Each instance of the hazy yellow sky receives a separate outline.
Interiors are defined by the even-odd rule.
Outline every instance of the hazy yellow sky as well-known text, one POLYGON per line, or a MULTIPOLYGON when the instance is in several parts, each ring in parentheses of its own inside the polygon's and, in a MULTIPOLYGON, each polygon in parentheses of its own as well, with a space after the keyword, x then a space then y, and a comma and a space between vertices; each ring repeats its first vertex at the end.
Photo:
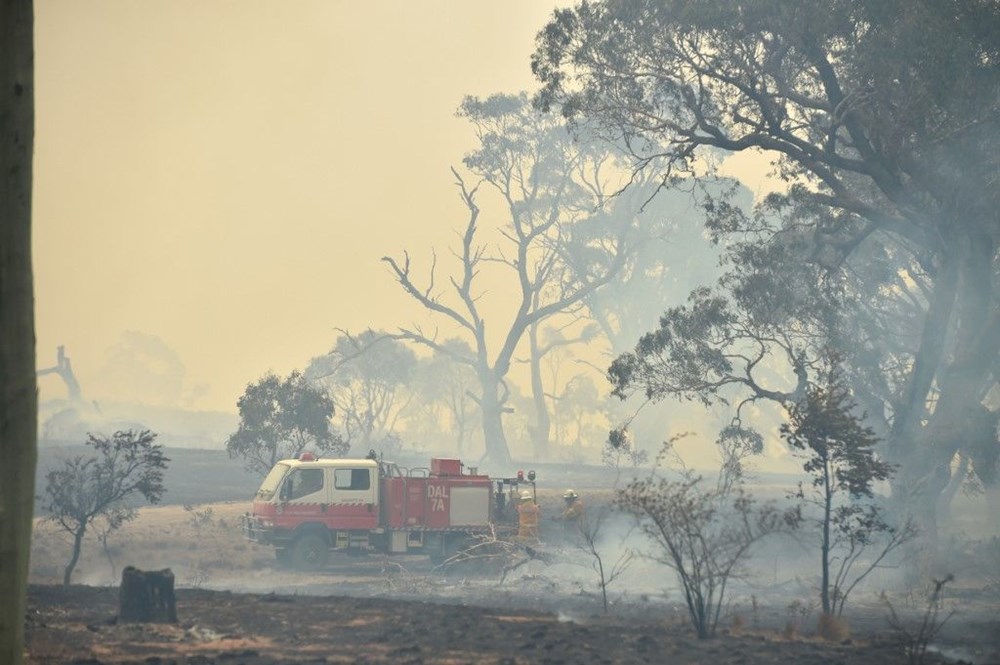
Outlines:
MULTIPOLYGON (((210 386, 198 407, 231 410, 246 383, 270 369, 285 373, 328 349, 338 327, 356 330, 407 323, 421 313, 401 292, 378 257, 410 248, 422 254, 450 243, 464 216, 449 171, 472 146, 471 132, 453 113, 464 95, 516 91, 533 87, 528 55, 554 4, 529 0, 494 2, 419 1, 412 2, 245 0, 37 0, 36 7, 37 121, 34 230, 39 365, 51 364, 57 344, 65 344, 87 397, 101 395, 100 372, 106 351, 129 329, 159 336, 178 353, 187 369, 187 383, 210 386)), ((62 392, 57 380, 42 379, 42 398, 62 392)))
MULTIPOLYGON (((404 295, 378 258, 410 249, 425 273, 432 246, 444 257, 466 217, 449 171, 473 145, 472 132, 454 113, 463 96, 534 89, 528 61, 537 33, 558 3, 533 0, 473 1, 197 0, 36 0, 37 116, 34 213, 36 294, 39 366, 51 365, 57 344, 66 346, 87 398, 129 398, 109 393, 101 374, 107 352, 127 330, 157 336, 178 354, 187 371, 185 388, 204 387, 195 407, 232 411, 245 385, 270 370, 286 373, 329 349, 339 329, 389 328, 423 318, 423 311, 404 295)), ((65 394, 56 378, 41 379, 42 399, 65 394)))

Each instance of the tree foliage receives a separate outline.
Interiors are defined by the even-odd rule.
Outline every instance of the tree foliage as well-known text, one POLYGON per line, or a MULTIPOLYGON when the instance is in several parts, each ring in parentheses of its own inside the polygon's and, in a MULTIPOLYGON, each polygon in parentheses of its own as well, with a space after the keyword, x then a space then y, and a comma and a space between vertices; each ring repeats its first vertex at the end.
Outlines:
POLYGON ((448 353, 436 351, 429 357, 419 359, 413 380, 414 402, 407 416, 408 431, 413 431, 422 427, 426 433, 439 439, 453 439, 460 457, 466 453, 479 421, 478 407, 473 396, 478 387, 478 381, 474 369, 467 364, 457 361, 456 357, 469 357, 473 355, 467 342, 459 338, 450 338, 441 343, 448 353))
POLYGON ((369 330, 356 335, 344 332, 338 337, 329 353, 311 360, 304 374, 307 378, 325 387, 331 399, 347 444, 365 452, 393 435, 397 422, 413 395, 409 388, 417 363, 417 357, 405 344, 380 331, 369 330))
POLYGON ((284 379, 269 373, 256 382, 249 384, 238 402, 240 421, 238 429, 228 439, 226 445, 230 458, 241 457, 248 471, 265 476, 278 460, 296 457, 307 448, 314 447, 320 452, 341 455, 347 452, 347 447, 340 435, 332 431, 331 422, 335 404, 321 387, 315 386, 298 371, 294 371, 284 379))
POLYGON ((93 455, 79 455, 69 459, 47 473, 44 501, 44 508, 50 519, 74 538, 71 557, 65 568, 63 582, 68 585, 80 555, 82 543, 88 528, 99 518, 105 522, 104 533, 111 533, 136 516, 132 503, 139 498, 153 504, 158 503, 164 493, 163 474, 170 460, 163 454, 162 446, 155 443, 156 435, 148 430, 138 431, 116 431, 111 437, 90 435, 85 444, 93 449, 93 455))
POLYGON ((383 259, 405 292, 449 325, 458 327, 472 354, 455 353, 418 327, 400 329, 397 337, 427 346, 473 368, 480 384, 477 398, 483 420, 483 431, 488 457, 501 464, 509 461, 510 453, 502 421, 511 392, 506 380, 516 350, 531 327, 551 317, 578 311, 585 296, 606 285, 625 262, 629 224, 620 224, 604 235, 588 237, 585 242, 589 249, 587 265, 570 268, 567 244, 578 221, 590 215, 616 181, 607 175, 614 156, 608 147, 596 148, 591 142, 575 140, 560 119, 535 112, 524 94, 465 99, 457 113, 471 123, 479 145, 462 161, 479 183, 470 187, 463 176, 453 169, 459 194, 468 214, 460 246, 454 253, 459 263, 441 287, 436 254, 426 286, 414 280, 410 255, 405 251, 400 259, 387 256, 383 259), (491 324, 488 336, 482 273, 486 270, 513 285, 514 303, 506 319, 491 324), (480 239, 480 187, 484 185, 499 201, 506 214, 497 249, 492 249, 480 239))
MULTIPOLYGON (((726 246, 721 256, 725 270, 715 285, 693 289, 686 304, 668 308, 660 318, 659 327, 641 337, 632 352, 619 355, 608 371, 616 395, 625 398, 638 391, 655 402, 666 398, 696 400, 706 405, 735 403, 734 420, 741 423, 741 411, 746 405, 762 400, 785 406, 800 399, 809 380, 824 368, 827 349, 834 347, 856 360, 859 367, 876 368, 899 358, 891 355, 889 329, 906 342, 906 334, 919 334, 899 311, 899 300, 883 300, 881 312, 866 311, 866 303, 873 301, 871 291, 896 289, 892 262, 866 285, 857 274, 875 272, 869 264, 846 263, 843 272, 833 275, 812 260, 814 246, 795 217, 784 219, 760 215, 753 219, 724 201, 706 200, 709 227, 726 246)), ((858 376, 859 383, 868 382, 873 399, 891 400, 885 380, 877 384, 870 376, 858 376)))
POLYGON ((797 496, 819 510, 812 520, 820 535, 821 575, 821 601, 824 613, 840 615, 851 591, 894 550, 914 536, 913 528, 908 522, 897 528, 888 522, 873 496, 873 484, 890 478, 894 468, 876 456, 875 447, 878 440, 871 428, 860 425, 850 393, 837 371, 832 371, 823 386, 809 386, 802 401, 789 408, 789 420, 781 426, 781 434, 790 447, 804 457, 803 469, 811 478, 809 490, 800 486, 797 496))
POLYGON ((954 196, 945 195, 949 185, 959 185, 968 212, 993 217, 986 204, 998 196, 994 190, 997 131, 997 63, 1000 53, 994 38, 1000 18, 996 5, 970 0, 951 3, 858 0, 830 3, 813 0, 792 5, 781 1, 716 3, 686 1, 611 0, 559 11, 540 36, 532 67, 542 82, 541 105, 559 104, 566 115, 584 114, 643 159, 667 159, 679 167, 689 166, 701 146, 733 151, 757 148, 779 153, 781 173, 788 178, 803 177, 821 186, 810 198, 845 212, 857 212, 871 224, 885 226, 921 242, 941 242, 922 235, 946 222, 918 204, 955 205, 954 196), (912 219, 895 219, 905 211, 912 219))
POLYGON ((603 465, 614 470, 615 476, 613 487, 617 490, 621 475, 623 466, 627 464, 635 472, 650 460, 647 452, 636 448, 633 439, 625 429, 616 429, 610 431, 601 453, 601 460, 603 465))
POLYGON ((716 440, 721 459, 719 476, 717 482, 717 489, 725 495, 735 487, 742 485, 747 478, 747 459, 753 456, 760 455, 764 449, 764 441, 760 433, 754 429, 745 427, 738 422, 733 422, 721 430, 716 440))
MULTIPOLYGON (((984 440, 971 426, 997 376, 1000 335, 997 262, 1000 239, 998 164, 1000 141, 1000 4, 973 0, 798 2, 696 2, 692 0, 607 0, 558 11, 540 35, 532 67, 544 85, 537 101, 544 107, 554 105, 632 151, 636 169, 653 169, 669 178, 696 171, 709 151, 761 151, 774 158, 775 173, 789 183, 788 192, 771 195, 763 205, 785 217, 781 231, 796 230, 809 249, 808 261, 841 279, 849 258, 865 258, 864 311, 892 334, 891 309, 916 322, 916 336, 895 334, 903 349, 879 345, 868 370, 859 362, 851 373, 873 388, 864 400, 882 403, 887 421, 887 448, 902 468, 895 490, 924 509, 924 523, 933 529, 933 503, 948 478, 948 466, 957 451, 986 448, 992 452, 976 466, 989 476, 998 450, 995 430, 984 440), (901 287, 882 289, 892 274, 872 269, 891 266, 901 287)), ((694 324, 693 359, 702 350, 721 372, 703 388, 711 394, 728 371, 702 340, 731 324, 706 325, 701 315, 742 317, 706 296, 678 315, 694 324)), ((743 225, 739 215, 717 219, 743 225)), ((790 274, 780 284, 798 284, 790 274)))
MULTIPOLYGON (((656 324, 657 316, 667 304, 682 302, 693 288, 715 281, 722 272, 719 266, 720 248, 711 242, 702 228, 690 220, 702 217, 701 190, 731 197, 737 204, 748 205, 751 199, 750 193, 733 182, 722 180, 702 183, 691 180, 667 190, 660 190, 661 181, 650 174, 639 173, 632 184, 603 205, 600 211, 579 224, 574 235, 578 238, 604 233, 608 227, 621 222, 620 217, 634 215, 633 245, 623 268, 607 286, 586 296, 587 316, 596 322, 614 354, 620 354, 632 348, 638 338, 656 324)), ((575 264, 586 265, 585 246, 575 264)))

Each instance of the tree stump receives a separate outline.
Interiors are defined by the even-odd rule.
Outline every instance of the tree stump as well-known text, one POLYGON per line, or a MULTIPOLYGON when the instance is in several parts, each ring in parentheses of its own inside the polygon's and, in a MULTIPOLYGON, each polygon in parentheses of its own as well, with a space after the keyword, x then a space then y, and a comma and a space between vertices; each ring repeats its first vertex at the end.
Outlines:
POLYGON ((143 571, 128 565, 122 572, 119 601, 119 622, 157 623, 176 623, 177 619, 174 586, 174 576, 170 568, 157 571, 143 571))

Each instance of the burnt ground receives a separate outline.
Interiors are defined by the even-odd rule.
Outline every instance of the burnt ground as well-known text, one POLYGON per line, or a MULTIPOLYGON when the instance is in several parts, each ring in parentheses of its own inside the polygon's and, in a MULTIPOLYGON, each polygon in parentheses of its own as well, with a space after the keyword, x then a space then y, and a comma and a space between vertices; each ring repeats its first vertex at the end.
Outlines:
MULTIPOLYGON (((35 665, 77 664, 208 665, 316 663, 710 663, 714 665, 769 663, 887 665, 907 662, 897 636, 879 628, 834 642, 775 629, 766 612, 757 628, 746 621, 729 623, 716 639, 700 641, 693 634, 679 610, 651 604, 645 610, 607 616, 584 613, 594 607, 592 598, 581 598, 567 611, 549 611, 553 601, 542 594, 535 597, 536 610, 523 608, 532 598, 498 597, 495 607, 482 606, 490 600, 477 595, 479 605, 470 605, 454 594, 444 602, 424 602, 393 597, 358 597, 339 595, 255 594, 199 589, 178 589, 178 624, 118 624, 116 587, 34 585, 30 588, 27 621, 28 664, 35 665)), ((976 663, 998 662, 998 617, 988 613, 966 614, 959 625, 952 624, 947 644, 974 655, 976 663)), ((957 662, 929 653, 926 663, 957 662)))
MULTIPOLYGON (((811 550, 780 542, 758 556, 756 574, 729 589, 718 638, 700 642, 692 632, 671 572, 639 559, 610 589, 612 608, 603 616, 591 560, 572 547, 552 547, 553 562, 533 561, 500 579, 496 571, 437 571, 425 557, 339 557, 322 573, 299 573, 278 568, 272 550, 242 541, 237 520, 246 503, 198 505, 141 508, 138 519, 116 534, 103 549, 90 535, 73 579, 81 586, 58 586, 69 551, 68 539, 49 523, 35 524, 27 631, 28 664, 248 665, 305 663, 707 663, 714 665, 773 663, 888 665, 907 662, 898 634, 889 628, 880 592, 885 588, 909 627, 917 626, 925 605, 926 589, 899 583, 895 570, 872 576, 870 585, 853 595, 845 615, 850 631, 830 641, 817 636, 816 587, 807 573, 814 572, 811 550), (149 569, 171 568, 177 577, 179 622, 175 625, 118 625, 116 580, 123 565, 149 569)), ((953 557, 949 565, 959 581, 949 586, 943 612, 956 612, 934 643, 926 662, 1000 663, 1000 579, 996 563, 1000 540, 994 539, 988 555, 953 557)), ((556 490, 540 497, 544 515, 554 515, 560 499, 556 490)), ((608 532, 607 564, 617 556, 618 532, 608 532)), ((599 505, 600 498, 593 489, 586 494, 589 510, 599 505)))

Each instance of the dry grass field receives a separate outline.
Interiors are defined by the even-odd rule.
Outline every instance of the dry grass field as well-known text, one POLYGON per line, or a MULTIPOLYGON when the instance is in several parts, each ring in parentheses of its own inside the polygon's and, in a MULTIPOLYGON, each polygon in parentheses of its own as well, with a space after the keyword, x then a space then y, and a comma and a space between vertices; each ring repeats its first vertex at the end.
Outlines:
MULTIPOLYGON (((105 548, 94 528, 87 534, 80 559, 73 576, 74 583, 98 586, 117 584, 121 569, 129 564, 144 569, 170 568, 174 572, 178 586, 197 588, 208 586, 214 588, 253 587, 252 580, 288 574, 275 568, 274 554, 269 548, 245 541, 240 530, 240 516, 250 509, 250 501, 231 501, 209 504, 148 506, 139 509, 137 518, 109 536, 105 548)), ((36 518, 31 559, 31 582, 39 584, 61 584, 64 567, 70 556, 72 539, 53 522, 36 518)), ((542 489, 538 493, 543 519, 546 523, 561 510, 560 490, 542 489)), ((590 490, 586 495, 588 509, 610 505, 613 495, 610 490, 590 490)))
MULTIPOLYGON (((248 510, 248 502, 226 502, 193 506, 168 505, 140 508, 137 519, 109 535, 106 549, 98 539, 98 533, 88 533, 73 579, 77 583, 99 586, 116 584, 122 568, 127 565, 148 569, 172 568, 179 586, 201 587, 210 579, 244 575, 248 571, 268 567, 274 558, 266 548, 258 547, 244 540, 239 529, 240 516, 248 510)), ((54 523, 44 520, 36 520, 31 559, 31 582, 42 584, 60 583, 71 551, 71 538, 54 523)))

